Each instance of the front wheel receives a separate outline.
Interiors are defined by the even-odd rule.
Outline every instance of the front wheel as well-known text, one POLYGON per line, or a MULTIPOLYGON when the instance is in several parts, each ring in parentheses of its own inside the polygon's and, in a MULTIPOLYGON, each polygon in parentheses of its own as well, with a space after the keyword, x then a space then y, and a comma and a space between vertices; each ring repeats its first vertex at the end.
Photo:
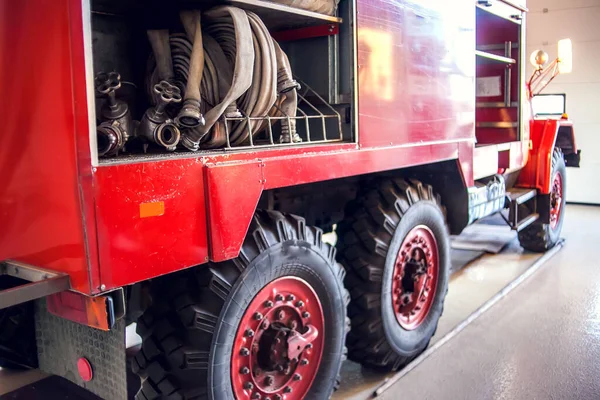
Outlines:
POLYGON ((564 217, 564 210, 566 202, 566 168, 563 153, 559 148, 555 148, 553 153, 551 179, 551 188, 549 206, 549 223, 542 223, 537 221, 519 232, 519 240, 521 245, 527 250, 535 252, 544 252, 555 246, 560 238, 564 217))
POLYGON ((303 219, 275 212, 258 212, 253 220, 239 257, 234 260, 187 271, 174 277, 168 277, 155 285, 152 305, 138 321, 138 332, 143 338, 142 351, 135 357, 134 370, 144 379, 137 399, 185 399, 198 398, 221 399, 328 399, 335 388, 345 352, 344 342, 347 331, 346 306, 349 296, 343 285, 344 271, 335 261, 335 250, 322 241, 322 231, 306 226, 303 219))

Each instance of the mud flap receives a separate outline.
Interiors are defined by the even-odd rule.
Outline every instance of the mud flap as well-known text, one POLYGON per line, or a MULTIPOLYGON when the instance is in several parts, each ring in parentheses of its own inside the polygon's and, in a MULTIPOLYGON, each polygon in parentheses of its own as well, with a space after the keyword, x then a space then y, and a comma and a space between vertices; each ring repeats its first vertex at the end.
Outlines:
POLYGON ((38 357, 40 369, 48 373, 61 376, 105 399, 117 400, 127 400, 127 376, 125 348, 125 319, 119 319, 109 331, 103 331, 73 322, 53 315, 47 311, 45 299, 36 300, 36 313, 35 317, 38 357), (86 382, 81 377, 78 371, 78 360, 83 357, 91 364, 92 375, 90 380, 86 382))

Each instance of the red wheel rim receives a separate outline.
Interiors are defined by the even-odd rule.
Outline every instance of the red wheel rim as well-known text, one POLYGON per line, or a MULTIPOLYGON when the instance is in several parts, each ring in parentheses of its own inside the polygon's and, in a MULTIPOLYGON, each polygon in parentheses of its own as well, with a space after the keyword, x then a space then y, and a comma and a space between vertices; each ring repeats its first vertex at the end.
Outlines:
POLYGON ((437 242, 431 230, 423 224, 412 229, 407 235, 402 243, 397 256, 393 273, 392 290, 392 304, 398 323, 406 330, 414 330, 425 320, 431 308, 436 293, 439 271, 439 258, 437 242))
POLYGON ((550 228, 555 229, 559 223, 562 210, 563 188, 563 182, 561 174, 557 171, 553 178, 551 195, 550 196, 550 228))
POLYGON ((281 277, 267 284, 256 296, 247 308, 242 318, 235 337, 231 361, 231 375, 233 390, 236 399, 260 399, 265 400, 300 399, 305 397, 315 379, 323 352, 324 333, 324 318, 320 301, 311 286, 304 280, 294 277, 281 277))

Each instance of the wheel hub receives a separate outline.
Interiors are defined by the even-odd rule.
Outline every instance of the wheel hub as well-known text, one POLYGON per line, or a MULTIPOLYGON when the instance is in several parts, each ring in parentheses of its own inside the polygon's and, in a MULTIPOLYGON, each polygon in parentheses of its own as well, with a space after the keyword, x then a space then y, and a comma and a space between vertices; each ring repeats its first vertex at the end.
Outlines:
POLYGON ((562 209, 563 187, 562 178, 561 173, 557 171, 553 178, 551 195, 550 196, 550 226, 553 230, 556 228, 560 220, 560 216, 562 209))
POLYGON ((430 229, 423 224, 412 229, 407 235, 402 243, 397 256, 392 277, 392 304, 397 320, 401 327, 407 330, 414 330, 424 321, 428 314, 435 296, 439 272, 439 259, 437 243, 435 237, 430 229))
POLYGON ((245 311, 236 335, 231 362, 231 376, 235 397, 239 399, 251 399, 274 400, 304 398, 315 378, 323 351, 324 323, 322 307, 314 291, 306 281, 293 277, 284 277, 275 280, 266 285, 256 296, 245 311))

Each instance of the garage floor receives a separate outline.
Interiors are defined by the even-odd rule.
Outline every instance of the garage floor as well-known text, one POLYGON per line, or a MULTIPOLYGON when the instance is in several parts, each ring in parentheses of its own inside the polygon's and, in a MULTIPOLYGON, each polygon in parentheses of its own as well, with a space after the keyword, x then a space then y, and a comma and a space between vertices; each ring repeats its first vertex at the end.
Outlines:
MULTIPOLYGON (((593 399, 600 398, 600 325, 600 266, 598 262, 600 241, 600 208, 569 205, 563 231, 567 244, 534 275, 401 379, 382 395, 382 399, 412 398, 417 399, 593 399)), ((523 252, 515 241, 498 255, 484 255, 453 275, 444 314, 434 341, 439 340, 496 293, 531 266, 540 256, 523 252)), ((47 378, 36 370, 18 373, 0 370, 0 399, 31 399, 32 391, 6 394, 26 384, 29 389, 41 391, 45 396, 38 398, 83 399, 72 391, 67 397, 62 383, 55 396, 49 396, 47 378)), ((344 365, 342 389, 335 394, 334 399, 362 400, 371 397, 375 389, 394 374, 385 375, 364 371, 356 364, 348 362, 344 365)), ((479 254, 459 251, 457 256, 465 261, 479 254)))
POLYGON ((600 399, 600 293, 600 207, 569 206, 563 229, 566 245, 540 271, 486 313, 407 375, 380 398, 397 399, 399 394, 408 399, 600 399))

